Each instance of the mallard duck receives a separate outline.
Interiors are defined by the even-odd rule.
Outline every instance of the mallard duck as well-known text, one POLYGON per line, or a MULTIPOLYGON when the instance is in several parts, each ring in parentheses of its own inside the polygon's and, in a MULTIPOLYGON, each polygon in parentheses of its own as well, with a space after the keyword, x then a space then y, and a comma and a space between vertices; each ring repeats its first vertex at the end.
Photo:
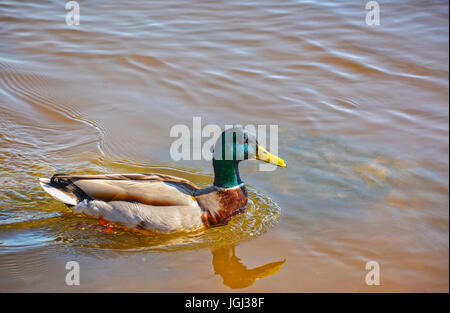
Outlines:
POLYGON ((235 127, 225 131, 219 137, 214 147, 212 160, 214 171, 214 184, 207 188, 201 189, 191 182, 185 179, 173 176, 153 173, 149 174, 68 175, 64 174, 55 174, 49 179, 41 177, 40 182, 43 189, 54 198, 64 203, 75 212, 132 229, 151 231, 162 233, 187 232, 227 224, 232 217, 244 211, 246 207, 248 199, 246 187, 240 179, 238 165, 242 160, 257 159, 282 167, 286 166, 285 162, 280 158, 271 154, 257 142, 256 138, 245 129, 240 127, 235 127))

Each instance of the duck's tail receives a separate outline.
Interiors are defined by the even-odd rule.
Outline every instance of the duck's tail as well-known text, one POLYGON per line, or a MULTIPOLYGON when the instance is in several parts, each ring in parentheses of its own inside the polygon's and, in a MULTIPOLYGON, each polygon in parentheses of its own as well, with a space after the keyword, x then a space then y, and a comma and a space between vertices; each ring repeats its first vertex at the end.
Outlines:
POLYGON ((78 204, 78 200, 77 196, 69 191, 64 191, 65 188, 57 184, 55 184, 53 179, 43 178, 39 179, 41 187, 51 196, 57 200, 62 202, 69 206, 74 206, 78 204))

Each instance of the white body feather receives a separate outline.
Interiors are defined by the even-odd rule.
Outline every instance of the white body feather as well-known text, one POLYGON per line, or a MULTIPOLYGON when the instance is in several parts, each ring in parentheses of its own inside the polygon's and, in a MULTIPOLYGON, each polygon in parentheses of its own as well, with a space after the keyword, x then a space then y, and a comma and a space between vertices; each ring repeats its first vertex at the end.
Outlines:
POLYGON ((201 216, 201 210, 196 202, 191 206, 155 206, 138 203, 119 201, 106 202, 97 200, 90 201, 84 200, 72 208, 76 213, 82 213, 95 218, 103 218, 109 221, 115 222, 130 228, 135 228, 156 231, 163 233, 171 233, 181 231, 192 231, 203 227, 201 216))

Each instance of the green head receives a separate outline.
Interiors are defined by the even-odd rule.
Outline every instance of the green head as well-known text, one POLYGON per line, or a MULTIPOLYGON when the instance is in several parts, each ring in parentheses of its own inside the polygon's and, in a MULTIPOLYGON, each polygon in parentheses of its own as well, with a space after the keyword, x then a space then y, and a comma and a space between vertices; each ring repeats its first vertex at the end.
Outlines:
POLYGON ((280 158, 269 153, 265 148, 258 144, 255 136, 242 127, 234 127, 223 132, 215 144, 213 156, 213 164, 215 176, 214 185, 219 187, 228 188, 242 184, 239 174, 238 166, 241 161, 252 159, 257 159, 283 167, 286 166, 285 162, 280 158))

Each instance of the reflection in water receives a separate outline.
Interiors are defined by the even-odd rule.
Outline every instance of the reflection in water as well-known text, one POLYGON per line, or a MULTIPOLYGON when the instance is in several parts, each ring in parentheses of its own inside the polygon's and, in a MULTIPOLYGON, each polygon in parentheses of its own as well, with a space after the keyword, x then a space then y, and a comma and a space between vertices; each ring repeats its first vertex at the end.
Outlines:
POLYGON ((238 289, 251 286, 258 279, 274 275, 280 271, 286 259, 276 262, 272 262, 252 269, 248 269, 235 254, 235 246, 229 247, 214 249, 212 251, 214 272, 222 277, 225 285, 233 289, 238 289))

